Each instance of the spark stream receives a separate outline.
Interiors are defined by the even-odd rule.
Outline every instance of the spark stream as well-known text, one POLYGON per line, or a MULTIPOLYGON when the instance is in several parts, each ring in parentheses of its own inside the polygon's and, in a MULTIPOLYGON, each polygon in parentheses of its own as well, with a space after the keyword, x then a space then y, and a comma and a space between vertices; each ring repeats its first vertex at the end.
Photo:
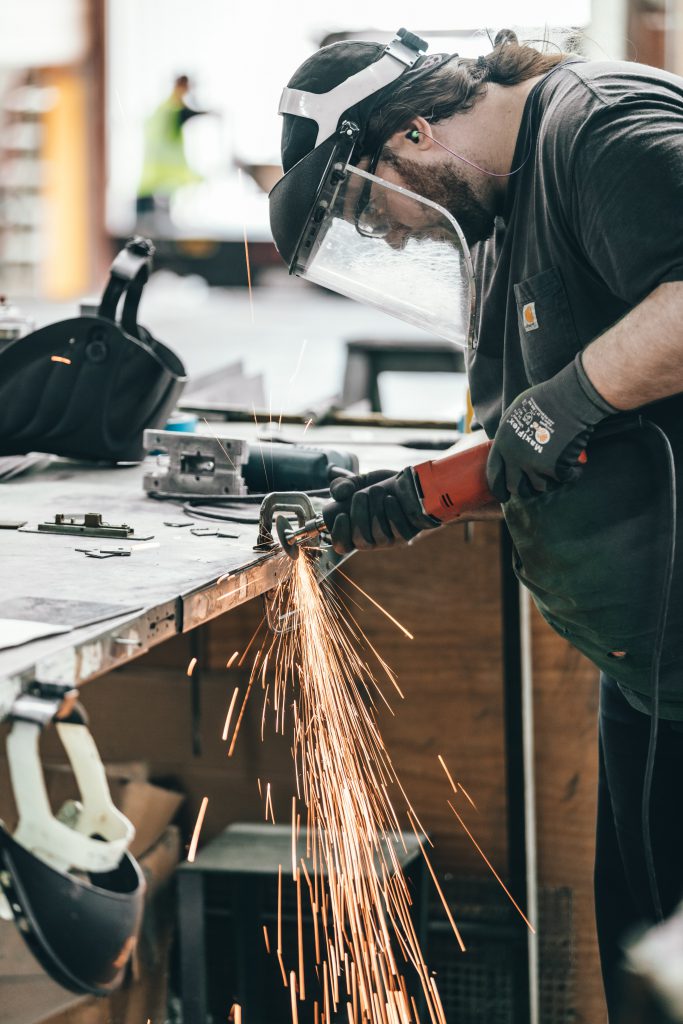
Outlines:
MULTIPOLYGON (((411 896, 396 853, 401 840, 399 822, 388 791, 393 786, 400 791, 413 832, 427 838, 402 787, 380 735, 375 716, 377 697, 387 703, 373 672, 360 652, 370 648, 384 675, 398 691, 393 672, 363 634, 342 596, 327 585, 322 591, 309 557, 304 553, 293 563, 291 577, 280 586, 276 598, 283 621, 289 621, 289 613, 298 614, 298 626, 293 632, 268 636, 256 655, 231 748, 253 684, 260 677, 264 695, 264 717, 270 703, 277 730, 284 734, 286 715, 293 715, 293 753, 299 797, 306 807, 307 858, 296 861, 296 838, 301 820, 292 801, 292 875, 296 884, 299 934, 298 969, 288 976, 294 1019, 297 1001, 306 997, 306 975, 301 934, 301 890, 308 889, 315 935, 315 967, 309 965, 309 993, 315 970, 319 998, 314 1007, 316 1023, 329 1024, 342 1015, 352 1024, 407 1024, 420 1019, 402 971, 410 964, 418 976, 428 1017, 433 1024, 446 1024, 434 977, 429 975, 411 918, 411 896)), ((277 954, 284 984, 288 981, 282 958, 281 894, 283 881, 280 875, 277 954)), ((427 858, 429 867, 461 949, 463 943, 427 858)))

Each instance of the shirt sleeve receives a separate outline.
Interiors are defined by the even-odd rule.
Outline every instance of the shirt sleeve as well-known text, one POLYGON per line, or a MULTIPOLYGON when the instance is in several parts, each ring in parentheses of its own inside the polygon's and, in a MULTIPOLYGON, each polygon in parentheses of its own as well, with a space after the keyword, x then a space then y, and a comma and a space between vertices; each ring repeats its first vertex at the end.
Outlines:
POLYGON ((660 95, 639 96, 637 91, 592 113, 576 137, 571 179, 572 213, 580 246, 588 263, 614 294, 630 305, 636 305, 661 283, 683 280, 683 99, 663 89, 660 95))

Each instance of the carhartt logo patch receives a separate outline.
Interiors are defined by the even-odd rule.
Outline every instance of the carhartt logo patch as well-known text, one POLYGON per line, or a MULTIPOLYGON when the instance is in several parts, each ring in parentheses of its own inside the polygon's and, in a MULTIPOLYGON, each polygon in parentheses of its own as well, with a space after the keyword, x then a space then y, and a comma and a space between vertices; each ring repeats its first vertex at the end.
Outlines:
POLYGON ((534 301, 524 304, 522 311, 522 317, 525 331, 527 332, 538 329, 539 326, 536 314, 535 305, 534 301))

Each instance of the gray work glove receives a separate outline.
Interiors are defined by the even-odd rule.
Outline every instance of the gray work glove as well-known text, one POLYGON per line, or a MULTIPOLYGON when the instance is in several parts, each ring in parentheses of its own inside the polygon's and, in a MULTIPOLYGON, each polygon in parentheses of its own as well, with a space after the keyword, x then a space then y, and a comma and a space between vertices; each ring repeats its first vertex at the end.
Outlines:
POLYGON ((487 462, 487 481, 492 492, 502 504, 512 496, 529 497, 536 493, 546 491, 551 482, 565 482, 577 479, 581 472, 580 461, 589 438, 597 424, 606 417, 619 411, 602 398, 590 382, 584 370, 579 352, 574 360, 553 377, 521 393, 503 413, 487 462))
POLYGON ((330 533, 334 550, 340 555, 356 549, 363 550, 389 546, 397 542, 407 542, 423 530, 441 526, 439 521, 424 513, 412 468, 408 467, 397 473, 390 470, 378 470, 363 474, 334 478, 329 485, 333 500, 323 508, 322 515, 330 533))

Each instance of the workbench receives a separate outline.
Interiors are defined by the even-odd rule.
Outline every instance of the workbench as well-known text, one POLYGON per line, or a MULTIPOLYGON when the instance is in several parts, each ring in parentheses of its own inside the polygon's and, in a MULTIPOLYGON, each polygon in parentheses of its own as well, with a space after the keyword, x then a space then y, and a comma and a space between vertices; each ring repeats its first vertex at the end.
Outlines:
MULTIPOLYGON (((244 507, 252 522, 213 523, 184 515, 181 501, 151 499, 143 492, 143 465, 104 468, 55 458, 47 467, 0 486, 1 520, 27 521, 21 529, 0 529, 1 598, 0 618, 30 618, 76 626, 69 631, 0 650, 0 721, 23 686, 32 681, 81 685, 141 655, 176 634, 184 633, 275 587, 290 568, 290 560, 279 551, 257 550, 259 504, 244 507), (110 540, 33 532, 39 522, 52 521, 56 514, 98 512, 110 525, 128 524, 140 540, 110 540), (87 558, 84 549, 118 548, 130 549, 130 557, 87 558)), ((401 468, 420 454, 399 444, 403 436, 415 444, 415 429, 388 431, 377 444, 378 430, 356 429, 357 447, 366 468, 401 468)), ((254 425, 206 424, 203 433, 245 438, 253 444, 259 428, 254 425)), ((307 444, 335 447, 340 430, 308 431, 307 444)), ((303 428, 287 426, 288 438, 295 440, 303 428)), ((344 428, 344 438, 353 437, 354 429, 344 428)))
MULTIPOLYGON (((294 781, 289 743, 274 735, 261 742, 261 701, 250 701, 234 757, 228 762, 220 734, 232 688, 245 683, 249 667, 225 669, 233 651, 243 649, 264 615, 260 603, 251 600, 274 586, 289 567, 279 551, 255 551, 257 523, 219 524, 230 537, 191 534, 192 527, 165 526, 184 517, 180 505, 148 499, 142 491, 143 467, 89 467, 57 460, 47 469, 0 486, 1 518, 36 523, 62 513, 100 512, 109 523, 126 522, 152 541, 110 541, 132 547, 131 557, 89 558, 75 548, 103 546, 100 540, 0 530, 3 614, 19 598, 58 600, 67 619, 73 602, 120 606, 115 616, 0 652, 0 715, 4 715, 22 686, 34 679, 87 686, 83 699, 104 761, 146 759, 152 778, 171 779, 187 794, 186 828, 191 828, 203 796, 210 797, 202 838, 208 842, 232 822, 263 818, 255 779, 271 781, 276 819, 286 821, 294 781), (199 658, 192 680, 185 675, 191 657, 199 658)), ((381 716, 380 727, 401 779, 435 841, 434 863, 441 873, 483 877, 486 871, 461 836, 445 802, 438 752, 471 789, 479 810, 473 822, 478 840, 524 904, 523 883, 526 870, 515 853, 523 850, 522 773, 510 771, 521 763, 521 708, 508 684, 515 674, 520 642, 518 623, 507 615, 503 565, 513 605, 516 592, 498 523, 434 530, 405 548, 352 558, 344 569, 416 636, 406 641, 384 617, 365 604, 361 623, 371 643, 397 670, 407 700, 381 716)), ((596 688, 594 670, 534 614, 526 635, 531 645, 535 715, 539 879, 553 907, 562 893, 570 895, 569 915, 541 933, 541 1006, 574 1006, 578 1019, 597 1020, 601 1004, 590 888, 594 817, 596 688), (558 931, 568 936, 558 964, 552 946, 558 931), (581 983, 574 997, 574 969, 581 983), (574 722, 571 741, 565 725, 574 722)), ((436 455, 417 447, 416 429, 391 432, 360 428, 311 428, 306 432, 305 443, 356 450, 363 469, 401 467, 436 455)), ((454 952, 436 932, 429 953, 443 977, 456 970, 454 952)), ((211 423, 208 431, 252 440, 263 426, 211 423)), ((301 439, 303 427, 282 424, 289 440, 301 439)))

